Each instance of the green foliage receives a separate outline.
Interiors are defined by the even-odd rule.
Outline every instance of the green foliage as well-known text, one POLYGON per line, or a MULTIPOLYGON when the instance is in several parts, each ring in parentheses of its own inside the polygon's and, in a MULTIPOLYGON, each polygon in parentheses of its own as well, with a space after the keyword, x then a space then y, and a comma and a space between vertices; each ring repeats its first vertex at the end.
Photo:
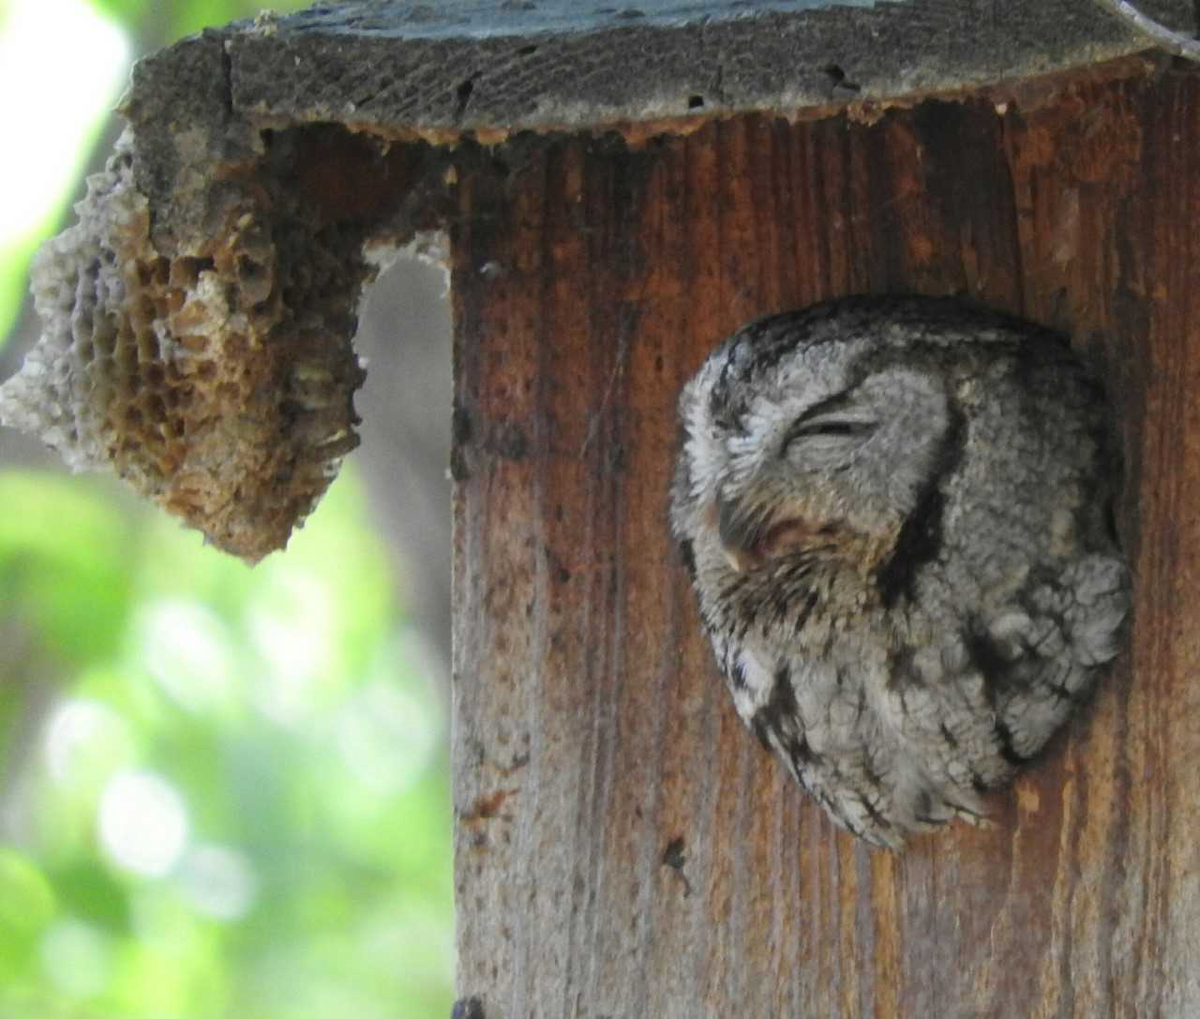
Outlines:
MULTIPOLYGON (((452 946, 450 814, 442 704, 394 598, 387 556, 370 527, 354 476, 344 474, 288 549, 250 571, 154 510, 133 508, 122 487, 102 479, 4 471, 0 483, 0 1019, 221 1019, 421 1018, 450 1014, 452 946)), ((304 5, 256 0, 90 0, 139 40, 165 41, 269 8, 288 11, 304 5)), ((26 260, 41 236, 0 236, 0 334, 7 327, 26 285, 26 260)), ((94 123, 78 140, 74 158, 82 161, 98 129, 94 123)), ((0 37, 13 4, 0 0, 0 37)), ((41 223, 56 222, 67 197, 41 223)))
POLYGON ((3 813, 19 815, 20 839, 0 851, 0 1015, 290 1019, 448 1015, 452 929, 449 808, 440 702, 393 599, 386 555, 367 524, 361 492, 351 476, 340 479, 288 549, 250 571, 155 511, 121 513, 106 487, 88 479, 0 474, 0 615, 19 622, 28 651, 17 675, 0 675, 7 689, 27 693, 7 700, 5 759, 46 698, 29 676, 47 677, 57 690, 9 784, 24 791, 3 813))
POLYGON ((13 612, 32 616, 45 637, 58 653, 78 663, 112 652, 122 632, 129 609, 131 581, 126 566, 132 535, 112 502, 106 502, 100 489, 86 490, 66 479, 8 472, 0 477, 0 547, 0 603, 11 606, 13 612))
MULTIPOLYGON (((37 236, 0 237, 0 350, 5 344, 8 331, 16 321, 28 282, 29 264, 40 243, 45 231, 41 231, 37 236)), ((47 220, 58 219, 56 213, 47 220)))
POLYGON ((218 26, 243 18, 252 17, 264 9, 280 12, 297 10, 310 5, 306 0, 269 0, 265 2, 250 0, 172 0, 166 3, 147 0, 90 0, 93 6, 107 16, 133 30, 155 17, 163 22, 165 42, 189 35, 209 26, 218 26))
POLYGON ((55 894, 50 883, 34 863, 21 854, 9 849, 0 848, 0 965, 9 970, 27 965, 39 938, 46 929, 56 910, 55 894))
MULTIPOLYGON (((92 7, 104 16, 129 28, 134 28, 146 19, 147 15, 155 5, 153 0, 90 0, 92 7)), ((206 2, 202 2, 196 6, 214 6, 206 2)), ((177 4, 168 4, 173 8, 177 4)))

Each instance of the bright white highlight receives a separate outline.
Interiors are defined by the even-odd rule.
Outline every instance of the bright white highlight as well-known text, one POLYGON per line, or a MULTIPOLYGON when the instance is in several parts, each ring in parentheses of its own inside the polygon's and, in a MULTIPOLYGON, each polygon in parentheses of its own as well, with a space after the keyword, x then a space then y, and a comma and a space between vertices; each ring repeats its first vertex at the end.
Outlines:
POLYGON ((217 615, 202 604, 180 600, 156 602, 139 617, 137 628, 139 655, 143 666, 163 690, 181 707, 194 713, 212 713, 236 702, 238 691, 237 667, 227 627, 217 615))
POLYGON ((80 155, 80 140, 117 99, 131 61, 128 43, 121 29, 99 15, 87 0, 8 0, 6 17, 0 20, 0 95, 23 98, 6 102, 4 130, 10 145, 18 147, 22 157, 5 161, 5 185, 0 202, 0 249, 10 239, 30 233, 58 201, 75 176, 80 155))
POLYGON ((92 780, 96 769, 111 767, 129 752, 131 740, 124 720, 115 712, 100 702, 74 697, 66 701, 56 709, 47 726, 44 743, 48 772, 55 782, 65 784, 80 780, 92 780))
POLYGON ((127 770, 116 773, 107 784, 101 799, 98 821, 100 841, 107 853, 116 864, 145 877, 161 877, 170 872, 180 858, 187 842, 189 825, 186 807, 181 797, 167 781, 150 772, 127 770))

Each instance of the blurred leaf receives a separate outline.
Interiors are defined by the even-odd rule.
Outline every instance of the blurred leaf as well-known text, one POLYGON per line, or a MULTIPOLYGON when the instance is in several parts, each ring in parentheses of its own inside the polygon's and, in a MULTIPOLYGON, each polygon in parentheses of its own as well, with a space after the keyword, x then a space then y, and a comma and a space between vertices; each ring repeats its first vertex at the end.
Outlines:
POLYGON ((0 847, 0 928, 8 932, 24 935, 40 930, 49 920, 55 911, 55 896, 51 886, 39 868, 23 855, 13 850, 0 847))
POLYGON ((7 613, 18 611, 28 615, 35 628, 66 658, 79 662, 103 657, 117 648, 130 610, 129 537, 122 516, 97 493, 67 479, 15 472, 0 474, 0 607, 7 613))
POLYGON ((51 884, 35 863, 16 851, 0 847, 0 976, 21 970, 36 939, 54 915, 56 907, 55 895, 51 884))
POLYGON ((152 0, 90 0, 91 6, 99 13, 126 26, 134 26, 144 19, 145 14, 153 7, 152 0))
POLYGON ((175 11, 172 23, 173 34, 177 38, 189 35, 211 26, 221 26, 237 19, 252 16, 264 8, 277 9, 278 5, 271 3, 256 5, 235 0, 192 0, 192 2, 181 2, 175 11))
POLYGON ((130 919, 126 888, 114 878, 108 868, 94 859, 82 859, 52 871, 50 877, 63 910, 81 918, 112 935, 128 935, 130 931, 130 919))
POLYGON ((301 9, 310 5, 306 0, 276 0, 272 2, 249 0, 171 0, 167 2, 152 3, 148 0, 89 0, 95 9, 135 30, 153 16, 165 20, 165 39, 172 41, 195 33, 206 27, 218 27, 236 20, 252 17, 264 9, 283 12, 301 9))
POLYGON ((122 953, 111 995, 117 1005, 113 1013, 123 1019, 155 1019, 162 1017, 239 1015, 237 1011, 228 1011, 228 977, 221 950, 221 934, 208 923, 199 921, 183 903, 171 896, 142 894, 134 906, 142 929, 140 941, 128 943, 122 953))
MULTIPOLYGON (((30 260, 49 229, 41 229, 32 234, 15 238, 8 242, 0 245, 0 349, 4 346, 8 335, 18 316, 28 284, 28 276, 30 260)), ((48 222, 55 222, 58 218, 58 209, 53 215, 47 217, 48 222)))

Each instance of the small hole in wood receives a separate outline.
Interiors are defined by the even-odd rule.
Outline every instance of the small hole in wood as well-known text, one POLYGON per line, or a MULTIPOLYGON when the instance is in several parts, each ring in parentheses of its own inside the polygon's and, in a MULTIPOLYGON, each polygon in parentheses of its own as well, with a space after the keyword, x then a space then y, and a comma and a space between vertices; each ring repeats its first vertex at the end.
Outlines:
POLYGON ((452 1007, 451 1019, 484 1019, 484 1012, 481 1000, 477 997, 459 999, 452 1007))
POLYGON ((698 109, 704 107, 705 103, 704 98, 700 95, 694 94, 688 97, 688 109, 698 109))
POLYGON ((837 63, 831 63, 820 69, 827 75, 835 89, 841 88, 856 92, 860 90, 860 86, 858 83, 848 80, 846 73, 837 63))
POLYGON ((458 86, 456 90, 457 102, 457 107, 455 113, 455 120, 461 119, 465 112, 468 105, 474 89, 474 78, 469 78, 462 81, 458 86))
POLYGON ((686 845, 683 836, 677 836, 670 841, 662 854, 661 861, 663 865, 679 870, 684 866, 685 860, 684 850, 686 845))

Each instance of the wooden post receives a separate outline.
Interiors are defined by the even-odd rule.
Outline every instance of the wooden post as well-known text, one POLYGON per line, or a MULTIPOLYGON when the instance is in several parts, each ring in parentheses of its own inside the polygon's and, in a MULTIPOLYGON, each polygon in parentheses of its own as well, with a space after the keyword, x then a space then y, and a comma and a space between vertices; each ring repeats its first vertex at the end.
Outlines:
POLYGON ((860 125, 843 116, 796 124, 760 114, 714 123, 635 155, 568 138, 542 150, 510 190, 481 175, 462 182, 454 242, 457 396, 455 737, 460 983, 493 1016, 1178 1015, 1198 1008, 1200 904, 1192 889, 1200 860, 1189 819, 1200 807, 1199 644, 1191 637, 1200 569, 1200 447, 1188 430, 1200 420, 1200 373, 1191 354, 1200 314, 1200 76, 1188 70, 1115 81, 1066 83, 1035 104, 927 103, 860 125), (982 832, 960 826, 915 842, 902 857, 871 850, 836 830, 740 725, 715 671, 663 519, 675 434, 674 394, 717 340, 754 316, 849 292, 961 293, 1069 330, 1100 365, 1119 407, 1129 475, 1120 524, 1138 578, 1134 640, 1088 712, 996 808, 996 827, 982 832))
MULTIPOLYGON (((999 85, 975 64, 960 95, 904 95, 841 63, 834 97, 857 105, 799 113, 780 98, 750 103, 680 79, 674 120, 626 95, 605 99, 620 115, 548 122, 554 89, 504 122, 479 93, 492 68, 455 78, 472 52, 505 53, 512 94, 538 95, 515 70, 538 52, 554 52, 550 80, 569 92, 584 53, 570 27, 500 44, 485 34, 441 50, 456 107, 431 116, 369 110, 368 86, 346 79, 347 48, 391 46, 391 64, 363 69, 371 87, 424 80, 404 63, 406 37, 323 37, 308 22, 228 35, 237 118, 305 138, 313 119, 341 120, 364 136, 396 139, 406 157, 358 151, 327 132, 321 162, 338 166, 351 202, 369 180, 394 238, 438 222, 449 232, 455 324, 455 641, 453 749, 460 1017, 524 1017, 1175 1016, 1200 1015, 1200 700, 1200 513, 1200 72, 1146 55, 999 85), (845 293, 956 293, 1067 330, 1103 376, 1118 410, 1128 476, 1118 522, 1136 577, 1132 640, 1088 710, 1008 794, 997 798, 992 829, 949 828, 896 855, 872 850, 835 829, 740 724, 713 665, 666 524, 666 496, 676 438, 675 394, 716 342, 748 319, 845 293), (291 87, 262 62, 283 54, 329 86, 316 100, 298 88, 290 108, 270 90, 291 87), (691 97, 725 107, 706 119, 687 119, 691 97), (428 145, 461 144, 442 159, 428 145)), ((1138 47, 1097 13, 1093 28, 1112 56, 1138 47)), ((874 26, 907 31, 905 5, 889 5, 874 26)), ((838 11, 807 12, 808 27, 832 32, 838 11)), ((933 4, 914 3, 913 24, 929 27, 933 4)), ((1012 6, 1061 16, 1070 3, 1012 6)), ((768 37, 792 22, 756 19, 768 37)), ((636 80, 640 48, 619 67, 636 80)), ((737 63, 721 64, 729 90, 737 63)), ((626 35, 604 50, 615 61, 626 35)))

